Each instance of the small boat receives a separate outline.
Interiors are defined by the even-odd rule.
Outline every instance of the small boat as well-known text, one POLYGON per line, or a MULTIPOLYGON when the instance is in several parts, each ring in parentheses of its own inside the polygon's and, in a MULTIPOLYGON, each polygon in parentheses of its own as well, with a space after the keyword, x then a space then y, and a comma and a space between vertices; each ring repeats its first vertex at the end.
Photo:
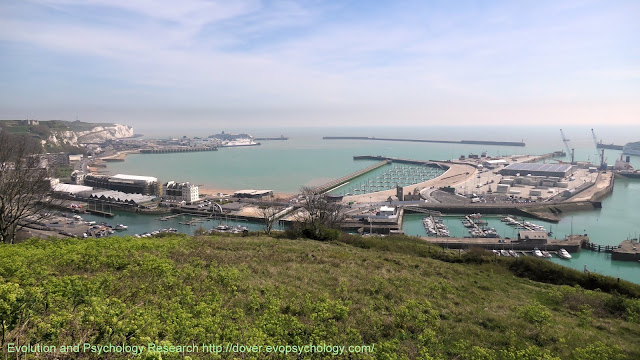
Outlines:
POLYGON ((511 256, 509 252, 505 250, 500 250, 501 257, 502 256, 508 257, 511 256))
POLYGON ((563 259, 570 259, 573 257, 563 248, 558 251, 558 256, 563 259))
POLYGON ((493 250, 491 251, 495 254, 494 255, 500 256, 500 252, 497 250, 493 250))
POLYGON ((547 251, 542 251, 542 256, 545 258, 550 258, 553 256, 547 251))
POLYGON ((517 252, 513 250, 510 250, 508 251, 509 253, 512 257, 516 257, 516 258, 520 256, 517 252))
POLYGON ((536 247, 533 251, 533 255, 536 257, 538 257, 542 258, 543 256, 542 252, 537 248, 536 247))
POLYGON ((128 228, 128 226, 122 224, 118 224, 115 226, 115 230, 120 230, 118 231, 127 230, 128 228))

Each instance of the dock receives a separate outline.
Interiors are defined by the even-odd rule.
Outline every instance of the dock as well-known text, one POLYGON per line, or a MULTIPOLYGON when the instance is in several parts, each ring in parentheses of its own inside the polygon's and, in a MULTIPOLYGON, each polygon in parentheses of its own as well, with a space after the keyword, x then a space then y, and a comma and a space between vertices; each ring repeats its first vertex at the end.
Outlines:
POLYGON ((324 193, 329 191, 357 177, 391 163, 391 160, 384 160, 377 163, 366 168, 360 170, 348 175, 335 180, 333 180, 323 185, 319 186, 314 189, 314 192, 319 193, 324 193))
POLYGON ((448 140, 440 140, 418 139, 394 138, 361 137, 355 136, 324 136, 323 140, 361 140, 384 141, 409 142, 432 143, 458 144, 475 145, 511 146, 525 147, 525 142, 496 141, 474 140, 462 140, 458 141, 448 140))
POLYGON ((611 251, 612 255, 612 260, 633 261, 640 261, 640 246, 638 239, 633 239, 629 240, 625 240, 618 246, 611 251))
POLYGON ((85 211, 92 214, 99 215, 105 217, 114 217, 115 214, 111 212, 101 210, 93 209, 86 209, 85 211))

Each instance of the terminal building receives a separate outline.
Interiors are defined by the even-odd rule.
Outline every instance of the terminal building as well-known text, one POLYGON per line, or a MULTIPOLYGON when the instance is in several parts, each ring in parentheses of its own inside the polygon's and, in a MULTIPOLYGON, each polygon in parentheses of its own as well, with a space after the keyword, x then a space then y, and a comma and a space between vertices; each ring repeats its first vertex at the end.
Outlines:
POLYGON ((191 184, 188 182, 183 182, 179 183, 174 181, 169 181, 163 185, 162 196, 163 200, 178 202, 184 202, 190 204, 199 201, 199 190, 197 185, 191 184))
POLYGON ((84 177, 84 185, 99 188, 120 191, 126 193, 134 193, 146 195, 158 195, 158 179, 154 177, 119 174, 113 176, 89 174, 84 177))
POLYGON ((572 174, 574 169, 571 164, 548 164, 526 163, 514 163, 516 164, 511 164, 500 170, 500 174, 507 176, 527 176, 525 175, 563 178, 572 174))

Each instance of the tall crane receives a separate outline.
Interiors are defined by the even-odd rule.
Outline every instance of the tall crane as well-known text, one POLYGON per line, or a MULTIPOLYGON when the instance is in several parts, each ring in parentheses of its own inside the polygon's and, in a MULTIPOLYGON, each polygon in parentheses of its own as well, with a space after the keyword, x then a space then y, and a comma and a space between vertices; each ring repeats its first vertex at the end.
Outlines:
POLYGON ((604 148, 602 152, 602 154, 598 149, 598 144, 596 135, 593 128, 591 130, 595 146, 596 146, 597 155, 595 156, 598 156, 600 160, 600 165, 601 167, 604 163, 604 157, 603 159, 604 153, 604 148))
POLYGON ((574 157, 572 149, 569 146, 569 142, 570 140, 566 138, 562 129, 560 129, 561 134, 563 142, 566 148, 568 157, 569 156, 571 156, 571 163, 575 162, 574 161, 574 157))

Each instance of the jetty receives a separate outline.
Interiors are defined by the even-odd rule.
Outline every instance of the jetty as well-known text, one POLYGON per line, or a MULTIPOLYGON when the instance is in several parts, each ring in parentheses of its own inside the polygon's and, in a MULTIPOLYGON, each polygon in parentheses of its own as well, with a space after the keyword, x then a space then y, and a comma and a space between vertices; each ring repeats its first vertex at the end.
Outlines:
POLYGON ((409 142, 432 143, 458 144, 477 145, 509 146, 525 147, 525 142, 498 141, 472 140, 462 140, 458 141, 450 140, 441 140, 419 139, 393 138, 362 137, 356 136, 324 136, 323 140, 361 140, 384 141, 409 142))

